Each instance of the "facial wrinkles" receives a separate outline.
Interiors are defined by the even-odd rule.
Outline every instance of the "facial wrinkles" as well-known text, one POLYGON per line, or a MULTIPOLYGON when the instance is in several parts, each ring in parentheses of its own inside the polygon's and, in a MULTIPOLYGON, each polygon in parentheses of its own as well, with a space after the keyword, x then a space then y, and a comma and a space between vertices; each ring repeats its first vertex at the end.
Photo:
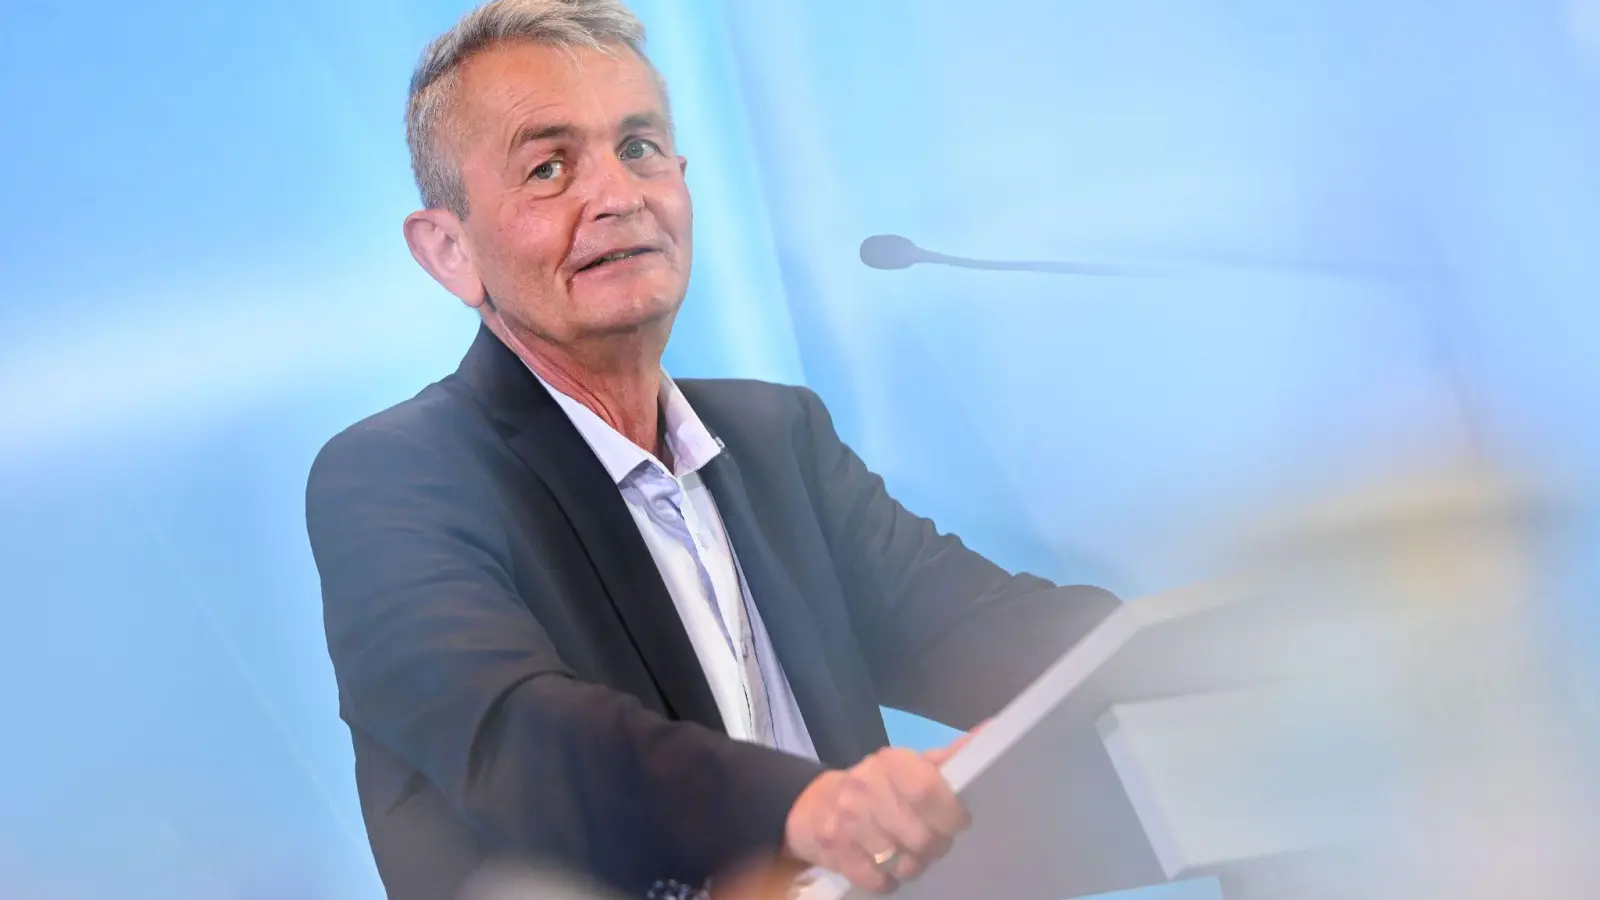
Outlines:
POLYGON ((510 80, 479 70, 493 91, 475 105, 468 158, 463 160, 469 187, 474 185, 466 225, 482 265, 479 272, 489 292, 503 298, 512 293, 532 298, 549 290, 540 286, 550 281, 560 261, 549 248, 551 228, 559 222, 558 209, 549 203, 533 203, 517 190, 528 149, 511 150, 510 142, 523 124, 559 115, 559 104, 548 101, 537 87, 515 97, 510 80))
MULTIPOLYGON (((658 87, 618 59, 575 57, 570 53, 546 57, 542 65, 515 58, 487 59, 470 80, 488 90, 478 93, 473 111, 474 195, 467 225, 481 261, 480 274, 488 291, 524 326, 547 325, 551 336, 589 315, 572 305, 569 263, 591 252, 625 243, 654 244, 684 269, 687 235, 675 236, 671 228, 678 198, 670 195, 673 185, 655 186, 615 155, 621 135, 616 124, 630 114, 649 111, 664 116, 658 87), (550 148, 510 148, 513 137, 529 123, 567 123, 580 132, 572 142, 562 142, 577 180, 557 195, 540 197, 520 189, 525 172, 542 160, 550 148), (595 220, 595 203, 608 202, 606 191, 620 188, 593 180, 601 177, 649 182, 631 185, 647 211, 633 217, 595 220), (630 82, 623 91, 606 91, 617 86, 620 77, 630 82), (597 167, 609 167, 603 177, 597 167)), ((668 134, 650 136, 660 146, 665 164, 677 166, 668 134)))
POLYGON ((529 122, 558 121, 573 125, 578 133, 563 147, 567 165, 572 166, 578 180, 557 197, 530 197, 517 190, 527 169, 541 161, 550 150, 542 147, 514 149, 507 159, 503 195, 502 232, 513 237, 526 230, 537 236, 554 220, 565 219, 560 230, 564 235, 561 260, 546 267, 559 271, 570 255, 589 218, 586 204, 596 198, 593 185, 584 183, 598 174, 594 169, 610 162, 604 155, 610 152, 609 114, 599 94, 582 77, 582 62, 565 53, 570 70, 559 89, 567 91, 569 102, 553 102, 542 100, 543 90, 535 89, 508 103, 504 139, 506 146, 529 122), (581 95, 578 104, 569 101, 573 92, 581 95))

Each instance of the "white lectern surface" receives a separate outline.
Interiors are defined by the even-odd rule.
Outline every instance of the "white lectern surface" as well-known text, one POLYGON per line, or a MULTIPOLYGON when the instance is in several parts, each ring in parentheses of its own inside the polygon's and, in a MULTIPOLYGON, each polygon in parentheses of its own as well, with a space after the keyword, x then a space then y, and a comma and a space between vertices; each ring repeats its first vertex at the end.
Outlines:
MULTIPOLYGON (((1228 693, 1283 681, 1283 675, 1331 663, 1327 632, 1303 607, 1290 612, 1239 584, 1214 583, 1130 602, 1111 615, 1024 691, 943 769, 969 809, 974 823, 945 858, 895 893, 896 900, 1052 900, 1129 889, 1210 873, 1213 866, 1248 856, 1302 849, 1320 833, 1208 835, 1196 826, 1195 789, 1172 790, 1174 756, 1158 727, 1164 720, 1193 721, 1194 704, 1176 710, 1161 703, 1177 696, 1215 695, 1196 703, 1226 706, 1228 693), (1124 777, 1145 787, 1131 792, 1124 786, 1124 777)), ((829 875, 802 891, 801 900, 866 900, 841 877, 829 875)))

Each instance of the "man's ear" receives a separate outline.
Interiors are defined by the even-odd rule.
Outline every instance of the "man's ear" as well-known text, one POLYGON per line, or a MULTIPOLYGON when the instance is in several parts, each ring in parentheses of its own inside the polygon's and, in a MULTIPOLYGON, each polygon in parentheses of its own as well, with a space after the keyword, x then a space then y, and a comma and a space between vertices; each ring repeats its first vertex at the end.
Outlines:
POLYGON ((487 295, 466 240, 464 225, 454 213, 443 209, 425 209, 413 213, 406 218, 403 227, 405 239, 413 257, 436 281, 470 307, 479 309, 485 303, 487 295))

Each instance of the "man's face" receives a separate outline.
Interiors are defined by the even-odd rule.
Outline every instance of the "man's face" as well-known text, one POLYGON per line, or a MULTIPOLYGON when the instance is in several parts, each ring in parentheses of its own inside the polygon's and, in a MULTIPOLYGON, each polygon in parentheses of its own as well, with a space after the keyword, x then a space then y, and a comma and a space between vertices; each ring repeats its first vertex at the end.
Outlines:
POLYGON ((463 231, 479 281, 503 319, 554 344, 568 346, 587 340, 637 331, 653 325, 668 329, 685 293, 690 270, 692 207, 683 175, 685 162, 675 154, 663 97, 649 65, 622 46, 609 53, 518 42, 495 47, 470 59, 459 72, 455 153, 470 206, 463 231))

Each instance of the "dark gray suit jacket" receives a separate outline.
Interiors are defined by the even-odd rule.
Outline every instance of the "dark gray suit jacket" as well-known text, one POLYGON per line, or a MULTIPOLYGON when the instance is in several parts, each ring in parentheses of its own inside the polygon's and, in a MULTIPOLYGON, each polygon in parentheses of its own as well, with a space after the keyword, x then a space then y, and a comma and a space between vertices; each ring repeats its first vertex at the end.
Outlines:
MULTIPOLYGON (((308 530, 323 586, 326 630, 344 717, 352 732, 361 804, 378 867, 392 900, 447 900, 483 861, 509 856, 573 868, 634 897, 669 884, 699 885, 719 871, 778 849, 790 804, 820 769, 816 763, 726 738, 712 695, 665 586, 616 486, 557 404, 516 357, 485 329, 455 374, 333 438, 318 456, 308 484, 308 530)), ((1010 575, 900 506, 835 432, 820 399, 806 389, 746 381, 683 380, 679 388, 727 449, 703 471, 823 764, 845 768, 887 743, 879 705, 902 709, 964 729, 991 715, 1113 608, 1115 599, 1096 588, 1059 588, 1034 576, 1010 575)))

